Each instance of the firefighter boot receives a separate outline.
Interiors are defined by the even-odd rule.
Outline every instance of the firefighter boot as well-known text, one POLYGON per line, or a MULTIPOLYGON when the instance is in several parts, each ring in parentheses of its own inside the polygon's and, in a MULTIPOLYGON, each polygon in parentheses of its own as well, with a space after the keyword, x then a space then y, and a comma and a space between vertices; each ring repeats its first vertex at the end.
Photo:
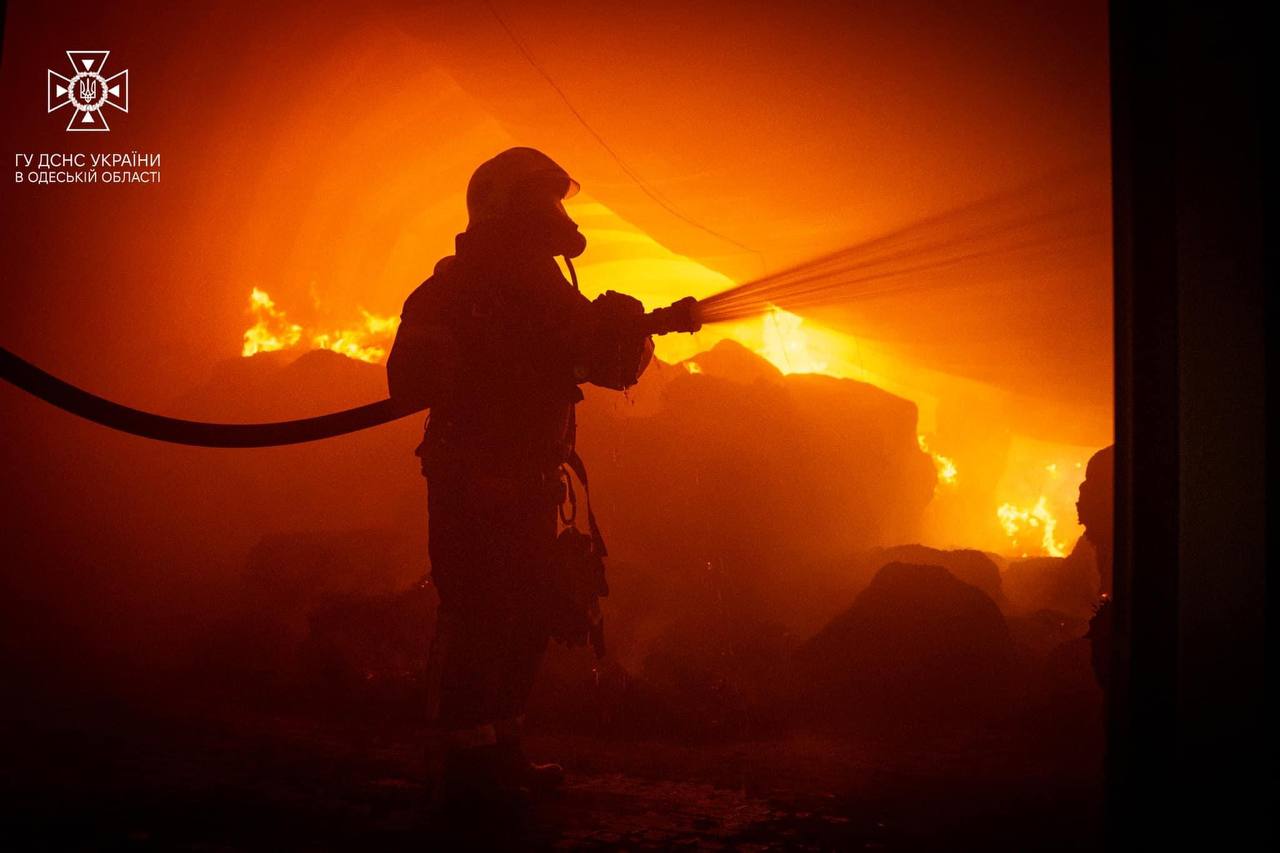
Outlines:
POLYGON ((473 729, 453 733, 441 767, 438 803, 447 808, 494 805, 518 805, 521 798, 521 782, 512 771, 508 753, 492 734, 493 726, 484 726, 473 729), (487 729, 487 737, 473 738, 473 732, 487 729))
POLYGON ((518 785, 532 793, 543 793, 562 786, 565 780, 565 772, 562 766, 554 763, 536 764, 530 761, 522 748, 521 735, 523 724, 522 717, 500 722, 496 727, 497 742, 510 779, 514 780, 518 785))

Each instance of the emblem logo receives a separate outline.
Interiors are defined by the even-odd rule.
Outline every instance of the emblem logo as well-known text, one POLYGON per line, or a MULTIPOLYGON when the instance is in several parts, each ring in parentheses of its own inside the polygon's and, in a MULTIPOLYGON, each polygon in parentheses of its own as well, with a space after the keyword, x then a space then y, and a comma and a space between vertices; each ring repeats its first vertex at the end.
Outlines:
POLYGON ((74 76, 66 77, 50 69, 47 78, 48 113, 52 113, 67 106, 73 107, 66 131, 110 131, 102 107, 110 106, 124 113, 128 113, 128 70, 123 70, 109 77, 104 77, 102 71, 110 51, 66 51, 74 76))

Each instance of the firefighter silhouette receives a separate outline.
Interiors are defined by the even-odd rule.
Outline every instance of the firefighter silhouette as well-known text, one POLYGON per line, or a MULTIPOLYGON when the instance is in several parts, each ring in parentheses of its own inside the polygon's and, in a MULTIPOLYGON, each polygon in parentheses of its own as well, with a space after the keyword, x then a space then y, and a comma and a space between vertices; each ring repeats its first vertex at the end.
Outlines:
POLYGON ((456 254, 437 263, 433 275, 408 297, 387 367, 391 398, 431 407, 423 440, 417 450, 427 482, 430 574, 439 596, 438 622, 429 662, 431 713, 439 744, 438 787, 445 801, 497 797, 558 784, 564 776, 560 766, 530 764, 520 745, 522 714, 548 640, 575 634, 563 621, 589 618, 562 599, 563 549, 557 549, 558 512, 565 494, 566 463, 576 459, 574 405, 582 399, 581 382, 621 389, 635 382, 652 356, 652 339, 631 320, 644 314, 639 300, 611 291, 591 302, 579 292, 570 259, 583 253, 587 241, 562 205, 579 187, 551 158, 531 148, 512 148, 479 165, 467 187, 468 227, 456 237, 456 254), (561 272, 555 257, 565 257, 572 283, 561 272))
POLYGON ((1115 449, 1113 444, 1095 453, 1087 463, 1085 480, 1081 483, 1077 505, 1078 522, 1085 528, 1085 536, 1093 546, 1100 578, 1099 602, 1089 628, 1092 664, 1098 681, 1106 689, 1109 677, 1109 663, 1112 647, 1114 610, 1112 602, 1114 514, 1114 479, 1115 449))

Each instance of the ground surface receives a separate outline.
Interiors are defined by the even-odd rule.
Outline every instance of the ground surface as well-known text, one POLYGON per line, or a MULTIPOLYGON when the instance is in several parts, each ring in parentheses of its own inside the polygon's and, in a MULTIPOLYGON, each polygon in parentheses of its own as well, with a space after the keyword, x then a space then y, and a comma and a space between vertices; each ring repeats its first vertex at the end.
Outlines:
POLYGON ((182 712, 82 706, 45 709, 7 726, 4 783, 7 849, 180 849, 203 850, 444 849, 473 848, 990 850, 1091 849, 1098 829, 1099 747, 1097 720, 1081 719, 1070 725, 1001 727, 958 734, 798 735, 761 742, 715 743, 625 742, 566 736, 530 737, 529 750, 535 759, 557 758, 572 771, 564 791, 512 814, 488 814, 459 828, 424 813, 421 731, 406 725, 319 721, 313 717, 189 709, 182 712))

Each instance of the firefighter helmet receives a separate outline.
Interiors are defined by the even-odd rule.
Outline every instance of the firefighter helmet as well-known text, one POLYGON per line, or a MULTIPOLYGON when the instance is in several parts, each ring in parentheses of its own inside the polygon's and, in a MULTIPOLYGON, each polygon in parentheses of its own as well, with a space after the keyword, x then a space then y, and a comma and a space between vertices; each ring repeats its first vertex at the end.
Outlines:
POLYGON ((563 215, 562 201, 576 193, 580 187, 562 167, 542 152, 526 147, 515 147, 506 150, 483 163, 476 169, 468 184, 466 198, 470 226, 507 217, 544 213, 558 208, 563 215))

